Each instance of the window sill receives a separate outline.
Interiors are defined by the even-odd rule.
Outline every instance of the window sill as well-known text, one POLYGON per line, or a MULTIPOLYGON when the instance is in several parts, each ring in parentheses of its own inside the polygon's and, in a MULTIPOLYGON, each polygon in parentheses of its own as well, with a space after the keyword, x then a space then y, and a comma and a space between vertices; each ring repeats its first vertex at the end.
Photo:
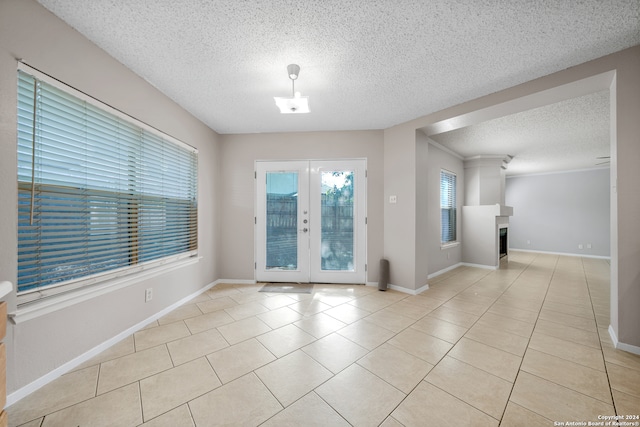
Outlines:
POLYGON ((61 294, 35 301, 17 309, 15 312, 9 313, 9 318, 13 324, 17 324, 40 317, 71 306, 134 284, 157 276, 161 274, 199 262, 201 257, 196 256, 161 265, 124 276, 102 282, 102 283, 78 289, 71 292, 61 294))
POLYGON ((459 246, 461 242, 457 241, 456 242, 452 242, 441 244, 440 248, 443 250, 448 249, 459 246))

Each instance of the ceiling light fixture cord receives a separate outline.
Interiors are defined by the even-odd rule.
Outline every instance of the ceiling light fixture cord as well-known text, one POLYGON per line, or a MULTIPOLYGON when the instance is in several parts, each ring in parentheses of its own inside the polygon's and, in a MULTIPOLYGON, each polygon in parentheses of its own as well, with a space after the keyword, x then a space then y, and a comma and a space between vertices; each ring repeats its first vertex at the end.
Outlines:
POLYGON ((300 67, 296 64, 289 64, 287 67, 288 76, 292 82, 292 95, 290 98, 286 97, 274 97, 277 106, 282 114, 289 114, 293 113, 297 114, 302 113, 309 113, 308 96, 303 96, 295 90, 295 80, 299 77, 300 67))

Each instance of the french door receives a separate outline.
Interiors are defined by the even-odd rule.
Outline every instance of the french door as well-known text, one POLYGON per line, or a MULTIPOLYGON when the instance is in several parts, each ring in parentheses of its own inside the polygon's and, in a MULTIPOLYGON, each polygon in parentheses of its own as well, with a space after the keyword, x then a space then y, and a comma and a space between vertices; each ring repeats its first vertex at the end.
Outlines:
POLYGON ((354 283, 364 283, 366 279, 366 199, 366 160, 316 160, 312 161, 256 161, 256 280, 272 282, 354 283))

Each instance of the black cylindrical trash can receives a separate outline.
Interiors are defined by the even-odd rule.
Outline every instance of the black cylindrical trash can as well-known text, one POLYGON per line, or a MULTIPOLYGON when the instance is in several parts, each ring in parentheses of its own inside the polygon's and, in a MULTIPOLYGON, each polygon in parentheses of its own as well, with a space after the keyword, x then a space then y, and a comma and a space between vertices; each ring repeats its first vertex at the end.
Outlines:
POLYGON ((378 287, 380 291, 386 291, 387 289, 389 278, 389 261, 386 259, 380 259, 380 269, 378 287))

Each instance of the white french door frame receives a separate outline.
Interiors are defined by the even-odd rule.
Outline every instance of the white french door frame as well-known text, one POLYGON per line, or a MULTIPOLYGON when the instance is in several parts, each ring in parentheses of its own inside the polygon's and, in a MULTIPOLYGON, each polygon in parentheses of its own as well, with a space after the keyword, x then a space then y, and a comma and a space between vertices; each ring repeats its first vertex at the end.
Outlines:
POLYGON ((304 187, 308 189, 309 161, 256 161, 255 170, 256 183, 255 194, 255 245, 255 275, 256 281, 271 282, 288 282, 292 283, 309 281, 309 256, 300 256, 309 253, 309 241, 303 237, 308 234, 308 225, 303 222, 308 219, 308 191, 303 191, 304 187), (296 264, 286 268, 267 267, 267 226, 266 197, 267 173, 297 174, 297 185, 295 189, 297 194, 297 210, 296 214, 297 242, 296 246, 297 250, 296 264))
POLYGON ((314 220, 310 229, 310 281, 316 283, 366 283, 366 160, 323 160, 310 162, 310 196, 309 200, 311 213, 314 220), (323 175, 344 171, 352 171, 354 175, 354 190, 355 194, 353 208, 353 270, 341 270, 323 269, 322 260, 329 246, 328 242, 323 241, 323 231, 319 216, 321 209, 321 194, 323 175))
POLYGON ((340 159, 336 160, 313 160, 267 161, 260 160, 255 162, 256 181, 255 192, 255 280, 261 282, 337 283, 366 283, 366 159, 340 159), (353 208, 353 249, 352 247, 353 262, 348 269, 334 270, 323 265, 323 256, 326 261, 331 242, 323 241, 321 211, 322 177, 341 171, 353 172, 354 199, 353 208), (297 263, 280 268, 267 267, 267 234, 266 191, 267 173, 282 173, 286 175, 296 173, 298 177, 297 200, 297 263))

